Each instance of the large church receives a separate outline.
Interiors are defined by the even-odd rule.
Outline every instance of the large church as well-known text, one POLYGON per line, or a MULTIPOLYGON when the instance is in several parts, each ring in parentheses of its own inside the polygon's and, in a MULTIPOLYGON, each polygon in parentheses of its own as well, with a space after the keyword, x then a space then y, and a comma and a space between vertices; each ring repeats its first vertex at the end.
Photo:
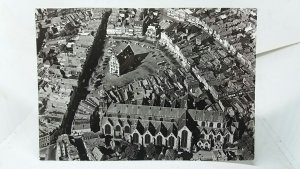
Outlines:
POLYGON ((124 139, 130 142, 146 146, 151 143, 157 145, 170 147, 179 150, 190 151, 195 148, 206 150, 211 150, 222 149, 224 144, 229 143, 233 143, 234 139, 234 135, 237 131, 238 123, 227 127, 223 111, 214 111, 198 110, 166 107, 150 106, 126 104, 120 104, 112 103, 108 108, 107 112, 101 117, 100 124, 101 131, 106 135, 111 135, 114 140, 124 139))

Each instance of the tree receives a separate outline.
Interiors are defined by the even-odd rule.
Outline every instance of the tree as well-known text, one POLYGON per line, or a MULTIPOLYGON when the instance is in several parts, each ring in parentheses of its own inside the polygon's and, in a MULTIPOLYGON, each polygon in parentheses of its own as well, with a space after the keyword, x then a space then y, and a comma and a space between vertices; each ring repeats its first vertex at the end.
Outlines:
POLYGON ((182 156, 183 160, 190 160, 193 156, 193 154, 189 152, 185 151, 182 153, 182 156))
POLYGON ((239 121, 239 129, 238 127, 239 131, 239 139, 242 137, 247 127, 245 124, 245 122, 244 118, 240 118, 239 121))
POLYGON ((157 160, 164 160, 165 158, 165 157, 163 153, 160 153, 158 156, 157 160))
POLYGON ((155 158, 156 154, 156 149, 154 144, 152 143, 151 143, 147 145, 146 148, 146 153, 147 159, 151 159, 155 158))
POLYGON ((121 144, 119 141, 115 141, 115 145, 114 150, 116 153, 121 154, 122 153, 122 149, 121 144))
POLYGON ((176 151, 173 149, 168 149, 165 154, 165 160, 175 160, 177 152, 176 154, 176 151))
POLYGON ((45 51, 41 51, 38 57, 40 58, 44 58, 42 59, 46 58, 46 54, 45 51))
POLYGON ((116 153, 114 151, 114 149, 113 151, 111 147, 98 146, 98 147, 100 151, 103 155, 102 160, 106 160, 112 157, 112 154, 116 153))
POLYGON ((126 141, 125 140, 121 140, 120 143, 121 148, 122 146, 122 151, 126 151, 125 150, 130 144, 126 141))
POLYGON ((162 146, 156 146, 156 154, 158 155, 156 159, 159 160, 164 160, 165 159, 166 147, 162 146))
POLYGON ((91 130, 94 132, 96 132, 100 130, 100 126, 99 125, 100 121, 100 117, 98 112, 99 110, 98 106, 90 116, 90 122, 91 130))
POLYGON ((100 116, 98 112, 99 112, 99 107, 96 107, 94 111, 90 116, 90 123, 91 131, 96 132, 100 130, 100 125, 99 127, 100 120, 100 116))
POLYGON ((239 141, 237 145, 238 147, 238 148, 242 150, 242 155, 244 160, 253 160, 254 158, 254 138, 248 135, 249 134, 244 134, 239 141))
POLYGON ((127 148, 126 146, 125 152, 125 156, 129 159, 127 160, 136 160, 138 155, 138 145, 134 144, 130 144, 127 148))
POLYGON ((108 135, 105 136, 105 141, 104 141, 106 146, 108 147, 112 144, 110 144, 112 140, 112 136, 108 135))
POLYGON ((146 151, 144 147, 142 146, 140 146, 137 156, 137 160, 144 160, 146 155, 146 151))

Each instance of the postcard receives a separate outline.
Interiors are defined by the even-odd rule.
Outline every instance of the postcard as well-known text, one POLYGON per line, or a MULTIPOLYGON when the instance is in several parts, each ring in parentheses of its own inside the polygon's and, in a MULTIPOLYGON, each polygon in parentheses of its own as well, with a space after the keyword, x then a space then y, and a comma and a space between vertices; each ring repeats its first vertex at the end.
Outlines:
POLYGON ((176 160, 221 161, 254 160, 255 106, 255 78, 257 10, 253 8, 63 8, 40 8, 35 10, 39 106, 39 138, 40 160, 74 161, 135 160, 176 160))

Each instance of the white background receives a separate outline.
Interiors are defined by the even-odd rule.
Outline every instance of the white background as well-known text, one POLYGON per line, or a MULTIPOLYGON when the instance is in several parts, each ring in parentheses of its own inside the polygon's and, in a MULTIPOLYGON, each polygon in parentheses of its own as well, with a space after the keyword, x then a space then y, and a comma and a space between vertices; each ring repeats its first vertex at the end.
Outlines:
POLYGON ((191 1, 177 0, 152 0, 148 1, 134 0, 124 0, 120 1, 114 0, 97 1, 93 0, 41 0, 37 1, 29 0, 24 1, 10 0, 0 0, 0 121, 0 169, 16 168, 20 167, 24 169, 57 168, 150 168, 208 168, 229 168, 233 169, 244 168, 283 169, 300 169, 300 136, 299 132, 300 110, 300 44, 269 52, 265 52, 273 49, 295 43, 300 41, 300 0, 294 0, 253 0, 249 1, 239 0, 224 1, 204 0, 191 1), (258 7, 257 53, 261 53, 257 59, 256 84, 256 156, 254 161, 246 164, 239 163, 209 162, 182 162, 178 161, 166 162, 67 162, 47 162, 38 160, 38 119, 37 74, 36 61, 34 9, 38 7, 200 7, 258 7))

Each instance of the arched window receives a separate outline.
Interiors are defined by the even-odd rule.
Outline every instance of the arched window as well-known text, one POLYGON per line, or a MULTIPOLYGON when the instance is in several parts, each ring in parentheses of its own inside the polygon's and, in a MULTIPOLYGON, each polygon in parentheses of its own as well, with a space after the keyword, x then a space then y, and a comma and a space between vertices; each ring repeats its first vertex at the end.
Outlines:
POLYGON ((116 126, 116 131, 121 131, 121 129, 119 125, 116 126))
POLYGON ((205 138, 205 134, 203 133, 201 133, 200 136, 200 138, 204 139, 205 138))
POLYGON ((105 134, 111 134, 111 126, 107 124, 106 126, 105 124, 105 134))
POLYGON ((136 133, 134 133, 133 136, 133 143, 139 143, 139 135, 136 133))
POLYGON ((127 114, 127 118, 130 119, 130 116, 128 115, 127 114))
POLYGON ((201 126, 205 126, 206 124, 203 120, 201 123, 201 126))
POLYGON ((118 124, 115 129, 115 137, 120 137, 121 135, 121 128, 118 124))
POLYGON ((171 118, 171 122, 174 122, 176 120, 172 119, 171 118))
POLYGON ((209 125, 209 127, 213 127, 213 123, 211 122, 209 125))
POLYGON ((217 123, 217 128, 221 128, 221 123, 217 123))
POLYGON ((162 136, 160 135, 158 136, 157 137, 157 145, 161 146, 162 144, 162 136))
POLYGON ((224 139, 224 142, 227 143, 228 143, 230 139, 230 135, 228 134, 227 134, 224 139))
POLYGON ((160 118, 160 121, 163 121, 163 118, 160 118))
POLYGON ((187 142, 188 132, 185 130, 183 130, 182 133, 181 143, 181 147, 186 148, 187 146, 187 142))
POLYGON ((210 138, 211 140, 214 138, 213 134, 210 134, 209 136, 209 140, 210 138))
POLYGON ((145 136, 145 144, 149 144, 150 142, 150 136, 151 135, 147 134, 145 136))
POLYGON ((205 146, 205 148, 208 149, 209 147, 208 143, 206 141, 205 146))
POLYGON ((216 141, 220 141, 221 140, 221 136, 219 134, 216 139, 218 140, 216 141))
POLYGON ((171 136, 170 138, 169 136, 169 140, 167 141, 169 141, 169 145, 170 147, 174 147, 174 141, 175 143, 174 137, 171 136))
POLYGON ((130 133, 130 127, 129 126, 125 126, 125 130, 124 128, 125 132, 126 133, 130 133))

